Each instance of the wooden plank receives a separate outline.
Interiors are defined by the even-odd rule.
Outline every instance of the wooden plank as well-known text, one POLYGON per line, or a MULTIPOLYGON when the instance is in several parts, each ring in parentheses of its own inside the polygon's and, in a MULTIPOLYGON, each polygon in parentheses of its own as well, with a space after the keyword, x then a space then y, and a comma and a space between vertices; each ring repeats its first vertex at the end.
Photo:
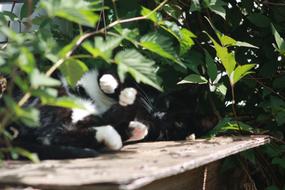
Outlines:
POLYGON ((202 139, 191 141, 172 141, 134 144, 126 146, 120 151, 116 153, 107 154, 94 158, 67 160, 49 160, 34 164, 27 162, 11 161, 13 162, 5 162, 4 166, 0 169, 0 184, 4 185, 11 184, 37 187, 45 189, 76 189, 79 185, 81 190, 90 189, 118 189, 127 190, 138 189, 151 184, 156 181, 172 176, 178 175, 212 162, 240 152, 249 149, 260 146, 269 142, 269 136, 248 136, 246 137, 218 137, 210 140, 202 139))

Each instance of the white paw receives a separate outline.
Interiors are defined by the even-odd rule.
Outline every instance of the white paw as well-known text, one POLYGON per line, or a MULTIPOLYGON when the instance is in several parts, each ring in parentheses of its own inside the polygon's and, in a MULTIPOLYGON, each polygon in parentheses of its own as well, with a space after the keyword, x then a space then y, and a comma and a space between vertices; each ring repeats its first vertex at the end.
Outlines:
POLYGON ((112 126, 108 125, 106 126, 94 127, 95 131, 96 129, 96 133, 95 137, 96 139, 99 143, 103 143, 108 149, 113 150, 119 150, 121 149, 123 145, 122 140, 119 134, 118 133, 112 126))
POLYGON ((136 141, 144 139, 148 133, 148 127, 144 124, 138 121, 131 121, 129 124, 129 128, 131 128, 132 132, 131 131, 132 136, 127 140, 127 142, 134 141, 136 141))
POLYGON ((99 84, 102 91, 107 94, 113 94, 118 86, 118 83, 116 79, 110 74, 104 74, 99 80, 99 84))
POLYGON ((137 90, 133 88, 126 88, 120 92, 119 99, 119 104, 123 106, 125 106, 132 105, 135 101, 137 93, 137 90))

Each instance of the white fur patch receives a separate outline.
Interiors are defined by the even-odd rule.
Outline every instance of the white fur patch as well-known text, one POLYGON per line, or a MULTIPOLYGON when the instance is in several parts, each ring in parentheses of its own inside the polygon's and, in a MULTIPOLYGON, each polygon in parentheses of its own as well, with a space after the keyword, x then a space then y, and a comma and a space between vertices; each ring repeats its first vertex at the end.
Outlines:
POLYGON ((110 74, 105 74, 99 79, 99 83, 100 87, 104 93, 109 94, 113 94, 118 86, 118 83, 116 79, 110 74))
POLYGON ((126 88, 120 92, 119 99, 119 104, 123 106, 125 106, 132 105, 135 101, 137 93, 137 90, 133 88, 126 88))
POLYGON ((72 117, 72 123, 75 123, 79 121, 84 119, 86 117, 90 115, 94 115, 98 114, 97 110, 95 106, 92 102, 87 100, 79 99, 79 104, 83 107, 81 108, 76 108, 72 109, 72 114, 71 119, 72 117))
POLYGON ((95 127, 93 128, 97 131, 95 137, 98 142, 102 143, 108 148, 111 150, 119 150, 121 149, 123 145, 122 140, 120 136, 116 130, 110 125, 105 126, 95 127))
POLYGON ((132 136, 126 141, 128 142, 132 141, 136 141, 144 139, 148 133, 148 127, 144 124, 138 121, 131 121, 129 124, 129 128, 133 129, 132 130, 132 136))
POLYGON ((105 95, 101 90, 98 84, 97 77, 98 79, 98 72, 94 70, 92 71, 90 71, 83 75, 82 78, 78 81, 77 85, 81 85, 85 90, 85 91, 91 98, 95 103, 96 105, 96 110, 99 115, 103 113, 109 109, 112 105, 116 103, 116 101, 105 95))

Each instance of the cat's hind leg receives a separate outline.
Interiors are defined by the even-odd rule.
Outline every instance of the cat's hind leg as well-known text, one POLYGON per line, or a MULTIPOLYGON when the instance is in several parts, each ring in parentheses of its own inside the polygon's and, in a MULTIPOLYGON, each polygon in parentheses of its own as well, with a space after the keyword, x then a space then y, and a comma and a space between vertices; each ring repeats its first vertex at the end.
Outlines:
POLYGON ((96 140, 100 143, 101 143, 106 147, 111 150, 119 150, 121 149, 123 145, 121 137, 117 131, 110 125, 105 125, 107 126, 94 127, 92 128, 96 131, 95 136, 96 140))
POLYGON ((131 121, 130 123, 129 121, 129 126, 127 127, 129 127, 131 131, 131 135, 129 139, 125 142, 129 142, 142 140, 147 136, 148 132, 148 126, 147 126, 143 123, 139 121, 131 121))

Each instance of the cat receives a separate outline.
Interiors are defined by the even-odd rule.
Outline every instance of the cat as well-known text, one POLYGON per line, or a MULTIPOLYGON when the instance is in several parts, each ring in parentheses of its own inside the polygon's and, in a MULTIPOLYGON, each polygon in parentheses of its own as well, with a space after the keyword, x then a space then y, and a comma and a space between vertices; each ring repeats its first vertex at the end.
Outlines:
POLYGON ((77 83, 75 88, 70 88, 63 77, 61 80, 63 84, 59 92, 60 95, 65 95, 79 99, 80 103, 85 109, 76 108, 72 109, 48 106, 39 107, 41 115, 40 120, 41 125, 37 128, 28 128, 22 125, 15 125, 10 127, 18 129, 20 135, 14 140, 13 144, 27 149, 38 154, 41 159, 61 159, 98 156, 103 147, 104 150, 119 151, 124 144, 140 141, 175 140, 182 140, 193 133, 201 135, 213 127, 217 123, 217 119, 213 114, 205 115, 198 113, 199 104, 197 96, 199 91, 187 88, 173 92, 164 94, 152 88, 142 84, 138 84, 132 80, 127 80, 122 84, 114 72, 100 72, 97 70, 90 70, 82 76, 77 83))

